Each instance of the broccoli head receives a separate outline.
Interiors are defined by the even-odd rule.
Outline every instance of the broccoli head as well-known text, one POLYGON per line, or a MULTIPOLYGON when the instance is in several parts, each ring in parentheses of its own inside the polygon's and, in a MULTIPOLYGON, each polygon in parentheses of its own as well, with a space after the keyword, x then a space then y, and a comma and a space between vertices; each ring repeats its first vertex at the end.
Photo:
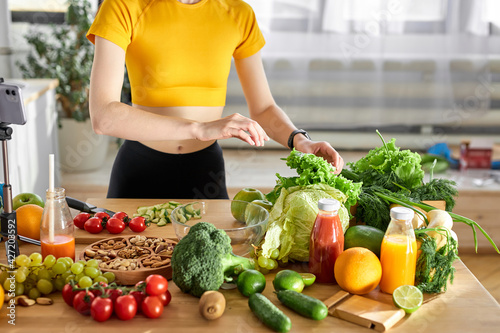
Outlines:
POLYGON ((232 281, 238 274, 247 269, 255 269, 255 262, 251 259, 237 256, 232 253, 231 241, 228 235, 222 230, 217 229, 214 225, 206 222, 199 222, 190 228, 189 233, 183 238, 179 242, 174 248, 171 261, 173 276, 173 282, 184 292, 189 293, 197 297, 201 297, 204 292, 210 290, 218 290, 223 283, 232 281))

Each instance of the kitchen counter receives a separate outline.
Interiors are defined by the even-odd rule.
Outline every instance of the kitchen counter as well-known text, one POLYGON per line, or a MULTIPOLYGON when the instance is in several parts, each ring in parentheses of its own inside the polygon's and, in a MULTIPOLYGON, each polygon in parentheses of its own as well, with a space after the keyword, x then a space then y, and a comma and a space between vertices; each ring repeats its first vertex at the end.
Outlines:
MULTIPOLYGON (((207 332, 273 332, 258 321, 247 305, 248 299, 244 297, 235 289, 222 291, 227 301, 225 313, 220 319, 213 321, 206 321, 198 314, 198 299, 181 292, 174 283, 170 282, 168 288, 172 295, 172 301, 165 309, 161 317, 157 319, 148 319, 142 315, 137 315, 134 319, 124 322, 114 317, 103 323, 94 322, 90 317, 84 317, 65 304, 59 293, 51 294, 56 304, 49 306, 34 305, 28 308, 16 306, 16 326, 10 326, 7 322, 5 305, 0 312, 0 328, 13 333, 30 331, 43 332, 95 332, 101 330, 108 332, 198 332, 203 329, 207 332)), ((394 332, 497 332, 500 325, 500 306, 461 261, 457 260, 454 265, 456 270, 454 283, 448 286, 448 292, 434 297, 426 295, 425 303, 418 311, 405 317, 389 331, 394 332)), ((302 317, 281 305, 273 293, 272 281, 275 273, 266 274, 267 286, 263 293, 290 317, 292 324, 292 332, 306 331, 321 332, 370 332, 371 330, 330 316, 318 322, 302 317)), ((134 213, 137 207, 165 202, 169 200, 101 199, 88 199, 91 204, 115 211, 125 211, 130 215, 134 213)), ((325 300, 341 289, 336 285, 316 283, 304 290, 305 294, 325 300)), ((161 228, 153 225, 142 234, 166 237, 176 237, 171 224, 161 228)), ((378 288, 366 296, 392 305, 391 295, 379 293, 378 288)), ((34 251, 39 251, 39 247, 23 243, 20 252, 29 254, 34 251)), ((5 261, 5 247, 0 245, 0 260, 5 261)), ((77 234, 77 255, 87 244, 79 243, 77 234)), ((303 272, 306 267, 297 265, 290 268, 303 272)), ((108 236, 107 231, 95 236, 97 237, 108 236)), ((189 202, 189 200, 177 200, 181 202, 189 202)), ((217 205, 217 200, 209 202, 217 205)))

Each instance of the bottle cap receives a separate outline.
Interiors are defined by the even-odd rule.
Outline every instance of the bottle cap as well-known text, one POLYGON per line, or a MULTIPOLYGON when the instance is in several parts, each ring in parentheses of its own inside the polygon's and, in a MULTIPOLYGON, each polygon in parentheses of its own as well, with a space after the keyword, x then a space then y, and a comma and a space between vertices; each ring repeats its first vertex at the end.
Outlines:
POLYGON ((318 207, 320 210, 327 211, 335 211, 339 210, 340 206, 340 202, 338 200, 329 198, 323 198, 318 201, 318 207))
POLYGON ((390 210, 390 214, 391 218, 398 220, 409 220, 413 219, 414 215, 414 211, 411 209, 404 207, 395 207, 390 210))

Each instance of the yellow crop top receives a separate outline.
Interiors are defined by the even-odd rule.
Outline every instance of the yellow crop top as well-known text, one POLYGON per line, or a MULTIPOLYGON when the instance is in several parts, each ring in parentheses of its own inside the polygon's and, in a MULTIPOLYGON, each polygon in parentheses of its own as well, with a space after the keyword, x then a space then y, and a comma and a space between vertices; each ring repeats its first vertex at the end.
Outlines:
POLYGON ((257 23, 252 8, 242 0, 202 0, 195 4, 184 4, 176 0, 104 0, 99 9, 94 21, 87 34, 87 38, 94 44, 97 35, 116 44, 126 51, 126 63, 132 91, 132 103, 145 106, 157 107, 176 106, 225 106, 228 74, 230 70, 231 58, 240 59, 253 55, 263 47, 265 42, 257 23))

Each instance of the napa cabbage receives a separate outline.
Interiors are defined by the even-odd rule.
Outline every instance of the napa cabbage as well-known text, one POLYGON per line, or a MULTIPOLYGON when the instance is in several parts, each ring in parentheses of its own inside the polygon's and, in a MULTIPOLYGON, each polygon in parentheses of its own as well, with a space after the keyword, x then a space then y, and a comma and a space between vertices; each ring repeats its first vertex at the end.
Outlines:
POLYGON ((313 227, 318 210, 318 201, 323 198, 333 198, 341 202, 341 207, 338 212, 344 233, 347 229, 349 225, 350 214, 344 204, 348 198, 343 192, 335 188, 325 184, 313 184, 315 185, 297 186, 281 189, 280 194, 271 210, 266 234, 261 247, 263 256, 269 258, 274 249, 280 249, 278 260, 285 262, 289 260, 304 261, 309 261, 309 243, 311 231, 313 227))

